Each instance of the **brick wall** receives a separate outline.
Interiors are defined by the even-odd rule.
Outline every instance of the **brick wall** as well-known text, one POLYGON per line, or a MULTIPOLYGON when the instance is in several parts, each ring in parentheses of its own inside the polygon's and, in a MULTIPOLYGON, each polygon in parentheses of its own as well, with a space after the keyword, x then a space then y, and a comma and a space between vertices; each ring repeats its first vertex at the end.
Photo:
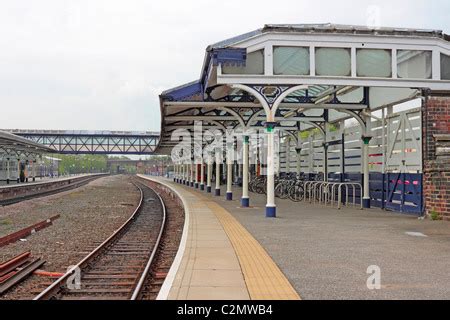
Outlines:
POLYGON ((448 152, 450 147, 450 94, 446 96, 443 95, 437 96, 432 93, 427 97, 423 111, 423 141, 424 181, 423 188, 425 203, 425 213, 429 215, 433 212, 437 213, 444 219, 450 221, 450 152, 448 152))

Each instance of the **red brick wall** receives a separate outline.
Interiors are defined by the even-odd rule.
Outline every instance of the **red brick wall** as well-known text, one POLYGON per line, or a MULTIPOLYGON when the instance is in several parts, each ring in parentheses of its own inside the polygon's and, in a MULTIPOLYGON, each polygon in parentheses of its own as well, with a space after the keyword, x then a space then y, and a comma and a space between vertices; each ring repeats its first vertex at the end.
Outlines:
POLYGON ((424 177, 423 188, 425 204, 425 213, 429 215, 433 212, 438 213, 444 220, 450 220, 450 157, 441 156, 436 153, 436 139, 435 135, 450 134, 450 96, 435 96, 431 95, 427 97, 423 111, 423 143, 424 177))

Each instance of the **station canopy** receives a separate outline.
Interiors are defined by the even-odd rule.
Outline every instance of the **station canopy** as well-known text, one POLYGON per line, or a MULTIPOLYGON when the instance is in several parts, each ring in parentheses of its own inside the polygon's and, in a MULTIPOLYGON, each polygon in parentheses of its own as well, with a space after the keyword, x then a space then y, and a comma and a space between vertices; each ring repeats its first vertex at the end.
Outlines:
POLYGON ((309 24, 304 25, 266 25, 260 29, 211 45, 207 47, 199 80, 194 81, 163 92, 160 96, 161 120, 161 135, 157 152, 167 154, 178 141, 171 141, 172 132, 180 128, 192 130, 195 121, 202 121, 203 129, 239 127, 248 128, 262 126, 267 121, 277 122, 280 129, 293 132, 313 127, 323 127, 326 122, 331 123, 354 117, 362 124, 366 113, 414 99, 423 95, 425 90, 450 92, 450 37, 441 31, 393 28, 371 28, 358 26, 325 24, 309 24), (274 106, 276 100, 281 98, 281 103, 274 106))
POLYGON ((53 153, 56 151, 43 145, 32 141, 4 131, 0 131, 0 158, 7 158, 14 159, 18 158, 23 159, 34 158, 39 155, 46 153, 53 153))

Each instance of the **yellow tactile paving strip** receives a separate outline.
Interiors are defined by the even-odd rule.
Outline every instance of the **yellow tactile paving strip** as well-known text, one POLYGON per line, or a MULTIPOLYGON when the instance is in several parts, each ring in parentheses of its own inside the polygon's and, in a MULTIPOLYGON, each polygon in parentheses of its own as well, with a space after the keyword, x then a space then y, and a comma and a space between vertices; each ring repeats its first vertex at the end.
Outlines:
POLYGON ((265 250, 253 236, 225 209, 216 203, 203 196, 196 193, 216 215, 222 225, 232 244, 238 257, 249 293, 252 300, 300 300, 301 298, 275 263, 265 250))

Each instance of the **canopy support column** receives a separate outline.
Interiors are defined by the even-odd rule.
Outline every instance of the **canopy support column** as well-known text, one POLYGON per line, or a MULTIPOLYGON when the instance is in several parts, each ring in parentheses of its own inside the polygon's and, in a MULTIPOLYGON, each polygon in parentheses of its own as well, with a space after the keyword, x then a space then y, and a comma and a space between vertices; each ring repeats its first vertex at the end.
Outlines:
POLYGON ((266 213, 266 217, 271 218, 276 218, 275 191, 274 176, 275 172, 274 149, 274 129, 277 123, 275 122, 266 122, 265 126, 267 134, 267 173, 266 171, 267 177, 267 196, 266 213))
POLYGON ((227 201, 231 201, 233 197, 232 189, 233 167, 232 152, 233 144, 228 143, 230 144, 227 144, 227 157, 226 161, 227 165, 227 176, 226 174, 227 184, 226 199, 227 201))
POLYGON ((20 163, 20 159, 17 159, 17 183, 20 183, 20 171, 21 171, 20 167, 21 167, 20 163))
POLYGON ((34 182, 36 181, 35 172, 35 166, 36 168, 35 164, 36 160, 34 158, 31 164, 31 168, 32 180, 34 182))
POLYGON ((208 159, 207 168, 207 193, 211 193, 211 183, 212 169, 213 157, 213 153, 211 153, 208 159))
POLYGON ((290 138, 289 135, 286 139, 285 149, 285 153, 286 169, 286 174, 289 175, 290 171, 290 138))
POLYGON ((10 182, 10 159, 8 156, 7 161, 7 174, 6 178, 7 178, 6 180, 8 185, 10 182))
POLYGON ((201 161, 200 179, 200 189, 202 192, 205 188, 204 181, 204 166, 203 157, 201 161))
POLYGON ((296 147, 296 172, 297 176, 299 176, 301 172, 301 154, 302 148, 300 147, 296 147))
POLYGON ((363 208, 369 208, 371 207, 370 200, 370 186, 369 181, 370 177, 369 168, 369 144, 372 137, 364 137, 362 138, 363 142, 363 208))
POLYGON ((194 163, 195 171, 194 170, 195 178, 195 188, 198 189, 199 187, 198 171, 198 163, 194 163))
POLYGON ((193 159, 191 159, 190 168, 190 187, 194 187, 194 166, 193 159))
POLYGON ((243 147, 243 163, 242 168, 243 166, 242 185, 242 191, 241 206, 247 208, 249 207, 249 196, 248 192, 249 176, 249 136, 244 136, 243 147))
POLYGON ((220 175, 221 159, 220 150, 218 147, 215 152, 216 162, 216 172, 215 191, 215 196, 220 196, 220 191, 221 193, 220 187, 221 173, 220 175))

